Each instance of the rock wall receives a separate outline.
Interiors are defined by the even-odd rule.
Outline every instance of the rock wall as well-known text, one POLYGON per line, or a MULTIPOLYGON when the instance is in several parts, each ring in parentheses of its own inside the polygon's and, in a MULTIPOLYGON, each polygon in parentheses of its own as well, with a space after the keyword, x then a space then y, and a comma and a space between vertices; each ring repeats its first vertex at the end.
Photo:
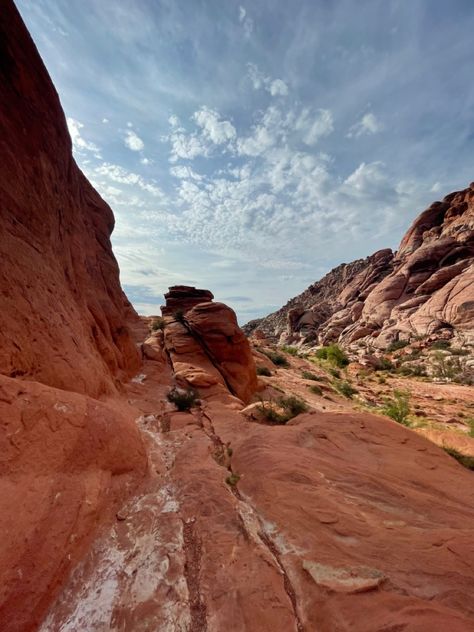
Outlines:
POLYGON ((326 344, 335 340, 347 345, 364 338, 376 347, 385 348, 391 341, 422 336, 456 336, 464 343, 474 343, 474 182, 467 189, 447 195, 442 202, 435 202, 417 218, 402 240, 399 250, 395 255, 389 250, 382 250, 367 258, 339 266, 275 313, 245 326, 246 334, 260 328, 266 336, 286 343, 326 344))
POLYGON ((141 360, 126 324, 138 318, 120 288, 118 267, 111 250, 110 235, 115 223, 112 212, 75 165, 65 118, 57 95, 41 59, 12 1, 4 0, 0 13, 0 478, 0 629, 4 632, 25 632, 37 630, 45 610, 99 527, 147 473, 147 457, 133 417, 122 408, 93 399, 102 396, 117 396, 117 387, 139 368, 141 360))
POLYGON ((74 162, 71 151, 71 142, 58 96, 33 42, 12 2, 3 2, 0 17, 0 144, 1 161, 0 178, 0 298, 0 374, 33 379, 52 386, 95 396, 115 390, 114 383, 135 371, 139 365, 139 358, 127 327, 127 319, 137 317, 120 288, 118 266, 111 250, 110 237, 114 224, 113 212, 92 187, 74 162))

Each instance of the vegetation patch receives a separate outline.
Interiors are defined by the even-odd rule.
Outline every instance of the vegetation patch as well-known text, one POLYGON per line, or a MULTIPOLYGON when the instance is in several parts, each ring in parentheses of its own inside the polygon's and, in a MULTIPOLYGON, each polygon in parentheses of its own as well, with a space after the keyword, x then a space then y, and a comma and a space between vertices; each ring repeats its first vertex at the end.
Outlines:
POLYGON ((397 340, 390 343, 386 350, 388 352, 393 352, 402 349, 407 346, 408 346, 409 342, 401 340, 397 340))
POLYGON ((235 487, 239 481, 241 477, 238 473, 232 473, 226 478, 226 482, 229 486, 234 487, 235 487))
POLYGON ((151 330, 153 331, 157 331, 164 330, 166 323, 164 318, 162 317, 155 317, 153 321, 151 326, 151 330))
POLYGON ((302 372, 302 377, 307 380, 317 381, 321 381, 321 378, 319 377, 315 374, 309 371, 306 371, 306 370, 302 372))
POLYGON ((256 370, 257 375, 262 376, 271 376, 272 374, 270 370, 267 367, 263 366, 258 366, 257 365, 256 370))
POLYGON ((437 350, 446 350, 450 348, 451 344, 449 341, 445 340, 436 340, 430 347, 430 349, 437 350))
POLYGON ((289 420, 302 413, 308 411, 308 405, 301 399, 295 396, 280 397, 276 403, 272 401, 267 402, 262 400, 258 408, 268 422, 272 424, 279 425, 286 424, 289 420))
POLYGON ((410 396, 409 392, 400 390, 395 390, 392 398, 387 398, 384 406, 382 410, 383 413, 395 421, 408 427, 411 425, 408 419, 410 412, 410 396))
POLYGON ((199 403, 199 393, 194 389, 191 388, 185 389, 174 387, 167 393, 167 398, 169 402, 173 403, 176 407, 178 411, 187 411, 199 403))
POLYGON ((342 395, 347 398, 352 399, 353 396, 359 392, 355 389, 348 381, 342 380, 341 381, 337 381, 334 385, 337 391, 342 395))
POLYGON ((297 356, 299 355, 299 351, 296 347, 288 346, 282 346, 281 349, 284 352, 288 354, 293 356, 297 356))
POLYGON ((273 351, 264 351, 264 355, 266 355, 276 366, 288 368, 290 365, 286 357, 285 356, 277 352, 273 351))
POLYGON ((316 395, 322 396, 323 394, 322 388, 320 386, 316 385, 309 385, 308 387, 309 391, 316 395))
POLYGON ((338 367, 343 368, 349 364, 349 360, 348 357, 341 347, 336 344, 330 344, 332 345, 325 346, 321 348, 316 351, 316 356, 318 359, 325 360, 338 367))

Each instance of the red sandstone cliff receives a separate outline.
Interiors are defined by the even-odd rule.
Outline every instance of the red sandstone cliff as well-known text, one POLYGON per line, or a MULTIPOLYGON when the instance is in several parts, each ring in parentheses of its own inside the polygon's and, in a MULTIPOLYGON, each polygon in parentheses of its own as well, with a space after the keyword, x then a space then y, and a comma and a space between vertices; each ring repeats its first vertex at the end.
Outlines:
POLYGON ((120 287, 118 267, 111 249, 110 236, 114 223, 112 211, 92 187, 74 162, 71 151, 71 142, 58 96, 33 42, 12 3, 3 2, 0 17, 0 152, 1 156, 0 189, 0 295, 1 299, 0 356, 0 374, 34 379, 49 385, 95 396, 114 390, 114 382, 136 371, 139 359, 127 327, 127 317, 137 318, 120 287))
POLYGON ((275 313, 250 323, 243 329, 248 333, 259 328, 269 336, 289 343, 304 342, 311 344, 339 341, 346 344, 364 339, 380 349, 397 339, 409 340, 419 336, 438 335, 458 337, 462 343, 474 341, 474 183, 466 189, 446 196, 442 202, 435 202, 417 218, 402 240, 399 250, 394 256, 390 250, 382 250, 367 258, 339 266, 275 313))
POLYGON ((110 236, 114 223, 112 212, 85 178, 73 160, 69 135, 59 99, 36 49, 12 1, 2 2, 0 17, 0 493, 0 630, 20 632, 36 629, 47 605, 89 542, 99 523, 129 492, 146 470, 146 457, 141 437, 129 414, 91 398, 114 392, 119 381, 135 372, 141 362, 128 328, 127 319, 137 318, 120 288, 118 267, 111 249, 110 236))

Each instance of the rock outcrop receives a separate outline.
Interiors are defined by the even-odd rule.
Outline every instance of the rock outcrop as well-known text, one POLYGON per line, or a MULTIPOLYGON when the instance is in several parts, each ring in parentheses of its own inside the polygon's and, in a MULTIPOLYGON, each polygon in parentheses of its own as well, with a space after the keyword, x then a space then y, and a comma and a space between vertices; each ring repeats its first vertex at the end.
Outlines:
POLYGON ((34 45, 12 2, 7 0, 0 11, 0 145, 2 158, 0 176, 0 286, 1 308, 0 347, 0 374, 36 380, 51 386, 96 396, 114 391, 116 382, 136 372, 139 365, 139 358, 127 326, 127 320, 137 317, 120 287, 118 267, 111 248, 110 235, 115 224, 112 211, 93 188, 76 165, 72 156, 71 142, 58 96, 34 45))
POLYGON ((325 344, 334 340, 349 344, 362 339, 370 340, 373 346, 381 348, 398 339, 408 340, 421 336, 456 336, 463 342, 474 343, 474 183, 466 189, 446 196, 442 202, 436 202, 419 216, 402 240, 399 250, 394 256, 390 250, 382 250, 365 259, 339 266, 277 312, 247 325, 244 330, 248 333, 257 328, 272 338, 291 343, 325 344))
POLYGON ((212 294, 206 290, 197 290, 191 287, 175 286, 165 296, 167 303, 162 309, 163 316, 173 314, 167 320, 164 337, 164 345, 172 363, 176 378, 182 384, 196 388, 208 398, 212 396, 223 397, 229 394, 246 404, 258 388, 255 365, 248 340, 238 325, 235 313, 225 304, 212 302, 212 294))

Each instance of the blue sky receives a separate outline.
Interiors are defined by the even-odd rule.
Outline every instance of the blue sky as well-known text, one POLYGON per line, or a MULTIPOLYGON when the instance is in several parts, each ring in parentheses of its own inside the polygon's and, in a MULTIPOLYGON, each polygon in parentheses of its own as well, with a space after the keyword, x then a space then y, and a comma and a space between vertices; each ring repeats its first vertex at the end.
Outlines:
POLYGON ((474 2, 470 0, 317 0, 235 2, 226 0, 17 0, 17 4, 53 79, 66 114, 78 164, 114 210, 116 221, 113 242, 125 290, 140 313, 157 313, 168 285, 189 284, 210 289, 237 311, 240 323, 275 310, 337 264, 363 257, 382 247, 395 247, 415 216, 433 201, 473 180, 474 130, 474 2))

